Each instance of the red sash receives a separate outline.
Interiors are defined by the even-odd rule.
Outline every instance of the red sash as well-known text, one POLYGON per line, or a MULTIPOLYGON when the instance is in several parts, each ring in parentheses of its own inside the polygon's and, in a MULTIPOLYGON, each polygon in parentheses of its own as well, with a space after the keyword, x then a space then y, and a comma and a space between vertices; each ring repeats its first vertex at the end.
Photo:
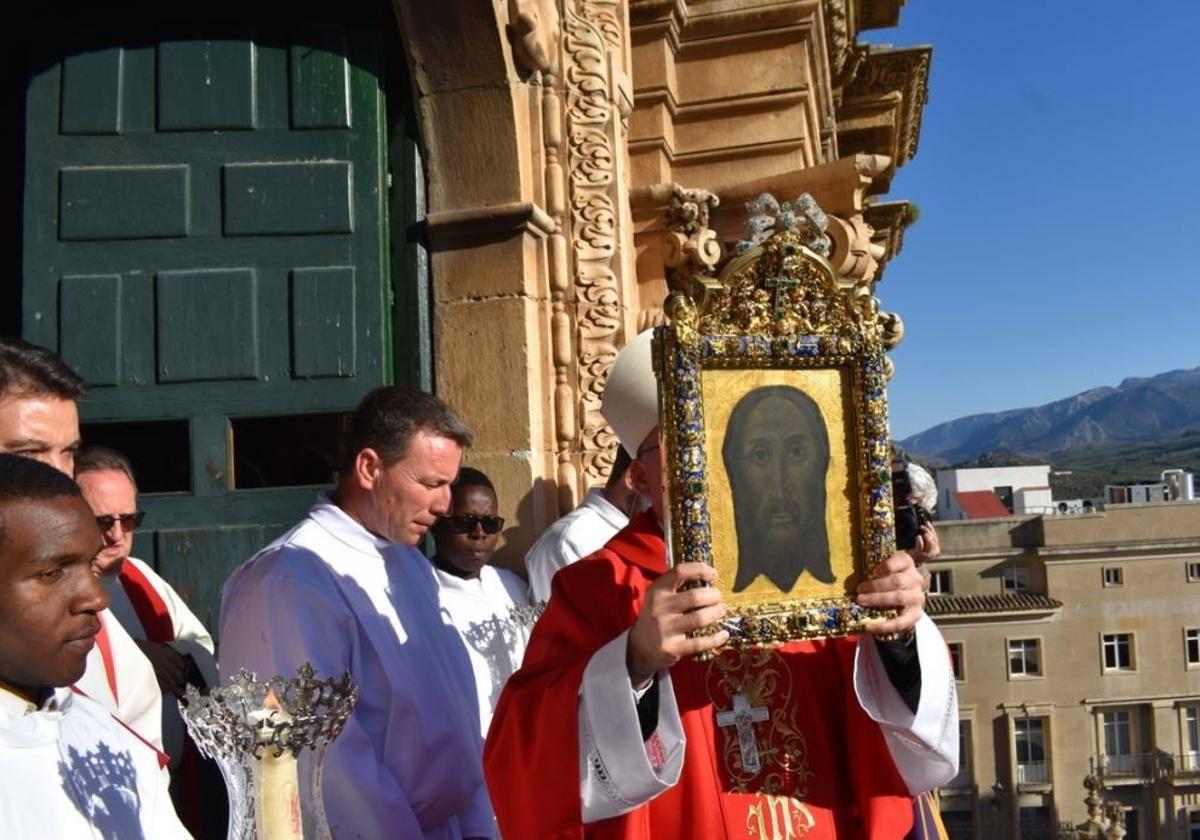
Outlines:
POLYGON ((119 581, 130 601, 146 635, 147 640, 155 642, 169 642, 175 640, 174 623, 164 600, 145 575, 135 564, 127 560, 122 566, 119 576, 119 581))
MULTIPOLYGON (((109 715, 119 724, 139 741, 155 753, 160 769, 167 767, 170 761, 169 756, 157 748, 139 734, 127 724, 115 715, 109 715)), ((89 696, 76 686, 72 685, 69 690, 80 696, 87 697, 89 696)))

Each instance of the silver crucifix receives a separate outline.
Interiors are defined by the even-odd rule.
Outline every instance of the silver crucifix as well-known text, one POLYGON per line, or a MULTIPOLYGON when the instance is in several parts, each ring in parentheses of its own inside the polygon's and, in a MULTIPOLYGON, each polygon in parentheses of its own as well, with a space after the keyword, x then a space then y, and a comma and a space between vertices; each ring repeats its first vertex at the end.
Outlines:
POLYGON ((767 721, 769 716, 766 707, 751 707, 747 695, 741 692, 732 697, 733 705, 732 710, 717 712, 717 722, 720 727, 736 726, 739 748, 743 770, 756 775, 761 769, 761 762, 753 730, 753 723, 767 721))

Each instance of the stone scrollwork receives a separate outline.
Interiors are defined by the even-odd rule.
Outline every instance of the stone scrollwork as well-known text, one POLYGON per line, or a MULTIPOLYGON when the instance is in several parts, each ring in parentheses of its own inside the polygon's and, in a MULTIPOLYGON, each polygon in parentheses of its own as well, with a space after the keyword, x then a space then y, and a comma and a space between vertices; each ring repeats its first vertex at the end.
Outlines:
POLYGON ((611 466, 615 438, 599 412, 604 382, 622 336, 618 214, 619 199, 615 165, 620 116, 614 102, 610 70, 612 51, 620 49, 622 32, 619 0, 565 0, 564 9, 567 154, 570 219, 568 224, 572 243, 575 330, 578 373, 576 430, 584 485, 601 482, 611 466))
POLYGON ((690 286, 691 278, 697 274, 711 276, 721 257, 721 247, 716 232, 709 227, 711 213, 719 204, 719 197, 704 189, 686 189, 678 185, 672 185, 672 192, 669 205, 664 260, 669 284, 673 289, 683 291, 690 286))
POLYGON ((561 36, 560 21, 556 0, 508 0, 509 30, 515 54, 521 65, 530 72, 549 72, 556 68, 559 42, 561 36))
POLYGON ((827 233, 832 241, 830 260, 839 276, 868 284, 874 280, 880 264, 886 254, 886 247, 872 241, 876 231, 865 220, 860 213, 846 219, 830 216, 827 233))

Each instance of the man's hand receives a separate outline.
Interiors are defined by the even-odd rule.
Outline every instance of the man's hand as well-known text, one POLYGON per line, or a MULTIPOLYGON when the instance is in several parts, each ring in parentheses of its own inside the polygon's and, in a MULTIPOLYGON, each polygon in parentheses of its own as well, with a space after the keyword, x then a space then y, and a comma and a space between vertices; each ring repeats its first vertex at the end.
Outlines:
POLYGON ((149 659, 162 692, 182 696, 185 692, 187 668, 187 657, 164 643, 141 640, 136 640, 137 644, 145 656, 149 659))
POLYGON ((922 615, 926 598, 922 574, 907 551, 899 551, 877 566, 873 571, 871 578, 858 586, 856 600, 859 606, 886 609, 895 609, 900 611, 896 617, 872 623, 869 628, 870 633, 879 636, 905 632, 913 628, 922 615))
POLYGON ((914 548, 910 550, 915 563, 920 566, 927 562, 936 558, 940 555, 940 542, 935 528, 932 523, 926 522, 921 527, 914 548))
POLYGON ((648 682, 659 670, 670 667, 682 658, 718 648, 728 640, 728 632, 723 630, 712 635, 689 638, 688 633, 718 621, 727 612, 720 591, 712 586, 684 589, 685 584, 694 581, 712 582, 716 576, 715 570, 706 564, 692 562, 673 567, 657 579, 647 592, 640 613, 628 636, 627 665, 632 685, 639 688, 648 682))

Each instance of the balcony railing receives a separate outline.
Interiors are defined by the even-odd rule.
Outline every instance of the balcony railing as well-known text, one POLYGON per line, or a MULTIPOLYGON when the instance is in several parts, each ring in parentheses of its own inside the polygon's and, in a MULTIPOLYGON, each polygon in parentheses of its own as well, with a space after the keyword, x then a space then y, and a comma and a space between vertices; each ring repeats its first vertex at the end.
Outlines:
POLYGON ((1148 780, 1158 775, 1161 763, 1154 753, 1139 753, 1137 754, 1101 755, 1093 756, 1091 761, 1092 771, 1103 779, 1110 780, 1148 780))
POLYGON ((1033 762, 1019 763, 1017 767, 1017 784, 1045 784, 1049 782, 1049 767, 1048 762, 1033 762))
POLYGON ((1163 754, 1158 756, 1159 775, 1166 778, 1193 778, 1200 777, 1200 752, 1193 751, 1177 755, 1167 755, 1163 754))

